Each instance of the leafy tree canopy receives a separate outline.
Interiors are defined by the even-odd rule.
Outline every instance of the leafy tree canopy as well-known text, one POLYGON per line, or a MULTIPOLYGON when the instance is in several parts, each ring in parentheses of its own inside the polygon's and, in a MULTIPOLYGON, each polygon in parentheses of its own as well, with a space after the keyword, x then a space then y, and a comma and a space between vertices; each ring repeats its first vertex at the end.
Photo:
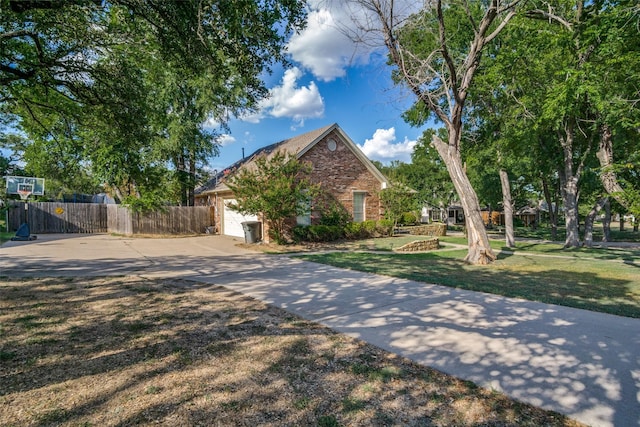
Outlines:
POLYGON ((224 127, 230 116, 255 109, 259 100, 268 94, 261 77, 274 64, 285 60, 283 48, 290 33, 304 25, 305 13, 303 0, 281 0, 277 1, 241 0, 226 1, 106 0, 42 1, 24 2, 0 0, 0 102, 3 118, 14 118, 8 132, 18 129, 28 137, 28 144, 23 151, 23 160, 37 172, 70 183, 70 176, 84 174, 112 189, 120 199, 147 198, 161 202, 170 197, 165 188, 176 188, 174 198, 189 203, 204 161, 217 153, 216 133, 202 126, 207 119, 224 127), (57 168, 50 170, 45 162, 56 155, 57 168))

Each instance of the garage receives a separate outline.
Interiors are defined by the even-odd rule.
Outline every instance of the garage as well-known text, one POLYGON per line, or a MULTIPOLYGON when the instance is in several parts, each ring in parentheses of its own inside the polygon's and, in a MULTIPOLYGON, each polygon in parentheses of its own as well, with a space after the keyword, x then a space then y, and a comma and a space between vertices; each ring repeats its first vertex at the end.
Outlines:
POLYGON ((239 237, 244 237, 244 230, 241 222, 250 221, 257 221, 258 219, 256 215, 243 215, 239 212, 232 210, 228 205, 234 205, 237 201, 234 199, 226 199, 224 202, 223 217, 222 221, 223 225, 223 234, 225 235, 239 237))

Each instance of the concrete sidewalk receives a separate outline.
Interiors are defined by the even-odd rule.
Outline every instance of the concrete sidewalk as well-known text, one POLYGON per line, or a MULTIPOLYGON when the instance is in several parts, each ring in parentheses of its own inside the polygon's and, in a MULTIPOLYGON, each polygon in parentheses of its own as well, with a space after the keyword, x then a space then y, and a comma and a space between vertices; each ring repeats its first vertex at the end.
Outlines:
POLYGON ((284 256, 271 256, 248 252, 236 247, 237 241, 219 236, 178 239, 130 239, 107 236, 86 236, 7 244, 0 248, 0 275, 75 275, 136 274, 148 277, 173 276, 224 286, 254 297, 449 374, 501 391, 519 400, 562 413, 592 426, 640 426, 640 320, 578 310, 345 270, 284 256))
POLYGON ((562 413, 592 426, 640 426, 640 320, 627 318, 461 290, 399 279, 355 272, 279 256, 256 260, 260 267, 240 274, 216 274, 195 279, 225 286, 282 308, 425 365, 504 393, 519 400, 562 413))

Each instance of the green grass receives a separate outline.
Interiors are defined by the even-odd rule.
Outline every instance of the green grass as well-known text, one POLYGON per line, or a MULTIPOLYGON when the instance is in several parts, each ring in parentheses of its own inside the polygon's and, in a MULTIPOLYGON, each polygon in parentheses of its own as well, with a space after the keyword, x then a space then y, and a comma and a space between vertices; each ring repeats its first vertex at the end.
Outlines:
MULTIPOLYGON (((1 245, 8 241, 13 237, 14 237, 15 233, 9 233, 4 231, 0 231, 0 245, 1 245)), ((4 230, 4 227, 0 226, 0 230, 4 230)))
MULTIPOLYGON (((562 244, 549 242, 521 241, 516 242, 515 248, 509 248, 505 246, 503 239, 490 239, 490 244, 493 250, 497 252, 511 252, 520 254, 524 253, 545 255, 568 258, 578 258, 632 262, 640 260, 640 249, 622 248, 609 248, 605 249, 596 247, 592 248, 581 247, 579 248, 569 248, 565 249, 562 244)), ((447 244, 467 246, 467 240, 463 237, 444 236, 439 238, 445 248, 447 244)))
MULTIPOLYGON (((638 259, 640 255, 640 250, 613 248, 609 249, 595 248, 578 248, 564 249, 562 244, 549 242, 542 242, 522 241, 516 242, 516 248, 505 248, 504 238, 490 238, 490 245, 494 251, 500 251, 527 252, 576 258, 616 259, 629 260, 638 259)), ((371 239, 354 242, 349 242, 343 245, 345 250, 386 251, 391 251, 413 241, 429 239, 430 237, 423 236, 402 235, 392 237, 371 239)), ((467 238, 462 236, 443 236, 438 238, 443 249, 450 248, 456 245, 467 246, 467 238)))
POLYGON ((14 237, 15 233, 7 231, 6 222, 4 219, 5 216, 4 211, 0 211, 0 245, 1 245, 8 241, 13 237, 14 237))
MULTIPOLYGON (((564 241, 566 234, 566 229, 562 226, 558 228, 558 234, 554 240, 549 227, 539 227, 535 229, 528 227, 516 227, 514 231, 516 237, 530 239, 553 240, 564 241)), ((612 223, 610 233, 610 237, 611 241, 640 242, 640 232, 634 232, 632 224, 626 223, 623 231, 619 231, 619 223, 612 223)), ((601 241, 603 235, 601 223, 595 223, 593 234, 594 241, 601 241)), ((497 235, 504 234, 503 230, 497 228, 493 230, 489 230, 489 232, 497 235), (501 234, 498 230, 502 230, 501 234)))
POLYGON ((14 235, 15 237, 15 233, 8 233, 4 225, 4 221, 0 221, 0 244, 1 246, 4 242, 8 242, 14 235))
MULTIPOLYGON (((458 288, 532 300, 624 316, 640 318, 640 250, 600 249, 584 249, 563 250, 560 245, 540 243, 518 243, 513 252, 501 252, 496 262, 487 266, 472 266, 462 262, 468 250, 461 248, 414 254, 382 253, 360 253, 354 252, 305 255, 304 259, 345 268, 458 288)), ((466 244, 465 238, 445 237, 442 241, 454 244, 466 244)), ((502 247, 502 241, 492 240, 491 245, 498 252, 502 247)))

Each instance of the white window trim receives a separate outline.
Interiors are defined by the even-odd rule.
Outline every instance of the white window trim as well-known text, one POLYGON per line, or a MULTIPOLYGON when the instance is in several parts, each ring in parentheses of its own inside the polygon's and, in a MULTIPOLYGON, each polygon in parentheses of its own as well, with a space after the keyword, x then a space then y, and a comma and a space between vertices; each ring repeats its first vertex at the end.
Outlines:
POLYGON ((304 201, 300 204, 304 205, 305 211, 306 212, 302 215, 298 215, 296 218, 296 224, 298 225, 307 226, 311 225, 312 203, 312 199, 308 199, 304 201))
POLYGON ((352 204, 353 202, 352 213, 354 222, 362 222, 366 221, 366 199, 367 191, 358 190, 354 190, 352 193, 352 204), (356 217, 356 194, 361 195, 362 195, 362 219, 357 221, 356 217))

